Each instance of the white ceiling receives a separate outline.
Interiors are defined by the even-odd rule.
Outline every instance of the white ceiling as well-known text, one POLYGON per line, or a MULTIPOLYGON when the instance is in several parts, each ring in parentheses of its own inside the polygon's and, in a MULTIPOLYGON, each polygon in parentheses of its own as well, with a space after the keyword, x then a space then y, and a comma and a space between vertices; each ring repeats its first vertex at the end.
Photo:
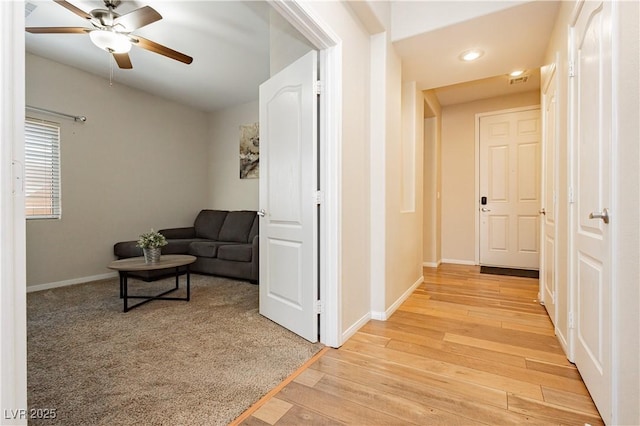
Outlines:
MULTIPOLYGON (((26 48, 28 52, 108 78, 113 63, 113 81, 137 88, 208 112, 254 100, 258 98, 258 86, 269 77, 269 5, 263 2, 225 1, 172 1, 144 0, 140 1, 124 1, 115 10, 121 15, 143 6, 150 5, 162 15, 163 19, 137 30, 136 34, 193 57, 193 63, 188 65, 134 46, 129 54, 134 68, 130 70, 120 70, 109 54, 94 46, 86 34, 25 34, 26 48)), ((85 20, 50 0, 27 0, 27 9, 32 4, 38 6, 26 18, 26 27, 49 26, 67 26, 90 27, 85 20)), ((69 0, 72 4, 87 12, 97 8, 105 9, 103 1, 69 0)))
MULTIPOLYGON (((258 86, 269 77, 269 5, 263 1, 186 1, 142 0, 123 2, 116 10, 120 15, 149 4, 163 16, 162 20, 141 28, 134 33, 194 57, 193 64, 187 65, 136 47, 130 53, 133 70, 120 70, 108 54, 94 46, 86 34, 26 34, 26 51, 108 78, 113 63, 113 82, 127 85, 207 111, 213 111, 257 99, 258 86)), ((483 2, 498 4, 487 14, 469 20, 469 9, 457 4, 458 10, 467 12, 464 21, 455 23, 445 17, 449 8, 445 1, 425 0, 421 8, 433 23, 446 22, 447 26, 394 41, 395 48, 402 60, 404 80, 417 81, 420 89, 442 88, 435 91, 444 105, 539 88, 539 69, 555 21, 559 1, 509 1, 509 7, 505 7, 505 2, 483 2), (506 74, 515 68, 527 68, 531 76, 526 84, 509 85, 506 74), (459 53, 472 47, 481 48, 486 54, 475 63, 464 63, 458 59, 459 53)), ((26 26, 87 26, 85 20, 50 0, 27 0, 27 9, 32 4, 38 6, 26 18, 26 26)), ((102 0, 69 0, 72 4, 86 11, 104 7, 102 0)), ((411 6, 411 2, 392 2, 392 11, 397 10, 393 25, 398 25, 399 7, 411 6)), ((397 29, 393 33, 407 35, 397 29)))

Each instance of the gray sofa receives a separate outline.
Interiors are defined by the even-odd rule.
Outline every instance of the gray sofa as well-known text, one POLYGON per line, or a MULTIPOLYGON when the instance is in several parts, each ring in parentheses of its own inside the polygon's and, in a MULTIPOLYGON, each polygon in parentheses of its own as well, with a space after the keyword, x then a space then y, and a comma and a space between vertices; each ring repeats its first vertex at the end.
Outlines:
MULTIPOLYGON (((189 254, 197 257, 197 261, 190 266, 190 271, 198 273, 216 275, 246 280, 257 284, 259 276, 259 219, 255 211, 202 210, 196 218, 192 227, 174 228, 159 230, 167 240, 168 244, 162 248, 162 254, 189 254)), ((142 249, 136 247, 136 241, 117 242, 114 246, 114 254, 118 259, 143 256, 142 249)), ((173 271, 160 270, 130 274, 147 281, 156 279, 174 273, 173 271)))

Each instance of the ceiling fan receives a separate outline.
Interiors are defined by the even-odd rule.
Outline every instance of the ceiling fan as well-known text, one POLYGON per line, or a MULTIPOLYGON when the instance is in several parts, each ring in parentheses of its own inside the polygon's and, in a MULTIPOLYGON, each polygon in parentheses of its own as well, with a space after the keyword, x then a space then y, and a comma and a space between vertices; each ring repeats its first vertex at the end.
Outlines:
POLYGON ((163 18, 156 10, 149 6, 143 7, 122 15, 118 14, 114 10, 120 4, 122 0, 103 0, 107 9, 95 9, 88 13, 70 3, 65 0, 54 0, 54 2, 62 6, 91 23, 94 28, 72 27, 26 27, 27 32, 37 34, 88 34, 94 44, 112 54, 120 69, 132 69, 133 67, 128 53, 133 45, 187 64, 191 64, 194 58, 134 34, 132 32, 163 18))

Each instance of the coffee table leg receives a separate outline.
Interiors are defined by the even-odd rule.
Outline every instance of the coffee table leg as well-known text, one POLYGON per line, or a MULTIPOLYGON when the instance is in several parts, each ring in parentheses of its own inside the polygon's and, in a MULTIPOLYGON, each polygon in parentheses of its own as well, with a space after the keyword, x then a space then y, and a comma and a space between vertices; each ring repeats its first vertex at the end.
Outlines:
POLYGON ((122 271, 122 284, 123 292, 124 308, 124 312, 128 312, 128 275, 126 271, 122 271))
POLYGON ((187 288, 187 296, 186 300, 189 301, 190 299, 190 270, 189 265, 186 265, 186 270, 187 288))

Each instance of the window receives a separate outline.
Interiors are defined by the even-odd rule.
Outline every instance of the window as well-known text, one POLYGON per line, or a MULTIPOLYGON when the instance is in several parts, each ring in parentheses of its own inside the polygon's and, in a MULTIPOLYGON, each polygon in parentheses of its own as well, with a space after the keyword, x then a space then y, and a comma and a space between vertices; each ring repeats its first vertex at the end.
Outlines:
POLYGON ((60 126, 56 123, 42 121, 27 118, 25 122, 25 174, 24 178, 26 214, 27 219, 59 219, 61 215, 60 168, 60 156, 59 152, 60 138, 60 126))

